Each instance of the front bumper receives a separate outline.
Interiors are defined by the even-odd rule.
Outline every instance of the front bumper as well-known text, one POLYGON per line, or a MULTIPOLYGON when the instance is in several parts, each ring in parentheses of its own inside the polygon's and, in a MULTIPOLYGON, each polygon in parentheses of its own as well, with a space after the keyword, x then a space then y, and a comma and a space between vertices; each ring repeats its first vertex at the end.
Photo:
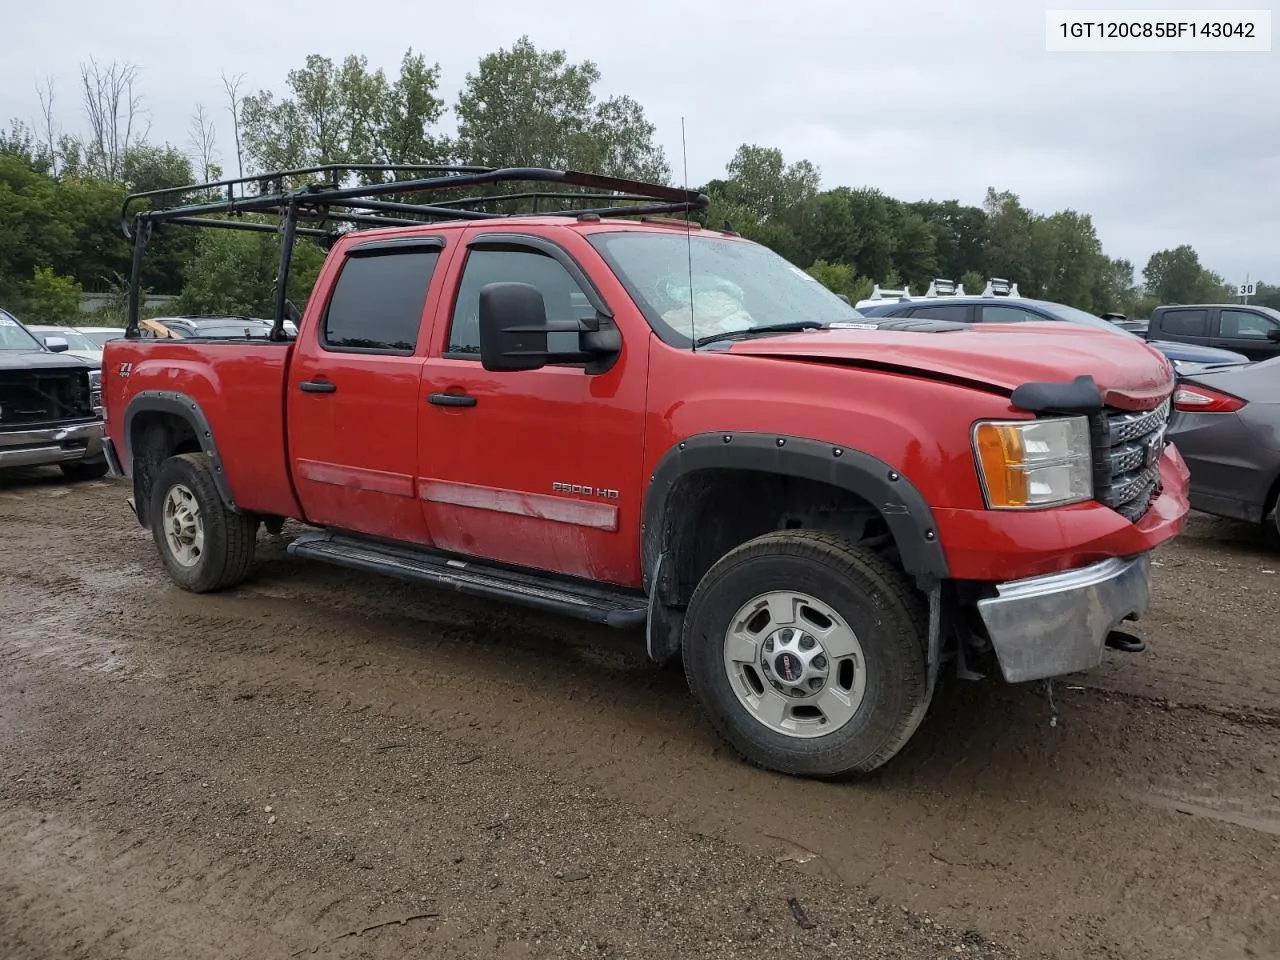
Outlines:
POLYGON ((84 460, 97 460, 103 455, 103 424, 101 419, 89 422, 46 428, 0 432, 0 468, 7 468, 51 465, 84 460))
POLYGON ((1073 570, 996 584, 997 596, 979 600, 976 606, 988 632, 1006 682, 1018 682, 1055 677, 1096 667, 1101 661, 1107 636, 1125 620, 1139 616, 1147 610, 1150 592, 1151 553, 1125 558, 1114 558, 1073 570))

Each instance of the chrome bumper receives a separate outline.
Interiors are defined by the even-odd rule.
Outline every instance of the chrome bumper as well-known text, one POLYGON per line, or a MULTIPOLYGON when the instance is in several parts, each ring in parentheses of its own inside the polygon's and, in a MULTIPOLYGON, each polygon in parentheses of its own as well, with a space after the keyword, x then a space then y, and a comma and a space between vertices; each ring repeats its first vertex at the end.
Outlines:
POLYGON ((1006 682, 1017 682, 1049 678, 1093 668, 1100 663, 1107 636, 1125 620, 1145 613, 1149 602, 1151 555, 1147 553, 1129 558, 1115 558, 1065 572, 997 584, 998 596, 977 601, 978 610, 985 624, 1006 682))
POLYGON ((103 424, 100 420, 91 422, 50 428, 0 432, 0 468, 49 465, 82 460, 95 460, 102 456, 103 424))

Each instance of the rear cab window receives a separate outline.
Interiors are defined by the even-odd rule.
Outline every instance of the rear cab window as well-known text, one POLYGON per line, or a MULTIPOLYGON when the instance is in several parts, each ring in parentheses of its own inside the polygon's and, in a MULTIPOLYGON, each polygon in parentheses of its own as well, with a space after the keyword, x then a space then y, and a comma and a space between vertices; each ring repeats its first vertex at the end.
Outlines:
POLYGON ((427 294, 442 251, 442 244, 437 241, 416 241, 395 245, 374 243, 352 246, 336 280, 322 319, 319 339, 323 349, 334 352, 413 355, 418 345, 427 294))
POLYGON ((1204 309, 1178 309, 1166 311, 1160 319, 1160 332, 1174 336, 1189 337, 1206 337, 1208 332, 1208 311, 1204 309))

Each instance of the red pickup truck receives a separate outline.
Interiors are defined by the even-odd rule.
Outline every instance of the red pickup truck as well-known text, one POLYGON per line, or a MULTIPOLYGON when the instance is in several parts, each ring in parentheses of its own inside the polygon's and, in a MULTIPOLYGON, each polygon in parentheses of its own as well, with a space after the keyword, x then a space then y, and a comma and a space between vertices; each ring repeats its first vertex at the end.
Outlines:
POLYGON ((109 462, 134 484, 133 506, 175 582, 194 592, 231 587, 250 573, 259 524, 278 531, 286 517, 310 526, 288 546, 292 554, 645 631, 649 653, 659 663, 681 655, 690 686, 717 731, 751 763, 792 774, 825 777, 876 769, 902 748, 924 716, 943 666, 966 678, 996 668, 1009 683, 1054 677, 1097 666, 1107 646, 1137 651, 1143 642, 1117 629, 1148 606, 1151 550, 1180 532, 1187 509, 1187 468, 1163 438, 1174 381, 1168 361, 1141 342, 1067 325, 977 325, 866 317, 764 246, 666 216, 704 206, 705 197, 681 190, 553 171, 479 171, 468 167, 377 187, 269 183, 256 195, 167 207, 154 202, 128 220, 139 264, 151 226, 167 222, 257 225, 273 216, 282 235, 282 279, 297 235, 333 245, 302 315, 277 291, 276 331, 270 339, 123 339, 107 344, 104 363, 109 462), (499 184, 521 178, 593 190, 549 215, 496 216, 480 209, 499 184), (479 185, 491 192, 453 203, 409 203, 415 191, 431 195, 479 185), (582 209, 583 196, 623 198, 622 202, 582 209))

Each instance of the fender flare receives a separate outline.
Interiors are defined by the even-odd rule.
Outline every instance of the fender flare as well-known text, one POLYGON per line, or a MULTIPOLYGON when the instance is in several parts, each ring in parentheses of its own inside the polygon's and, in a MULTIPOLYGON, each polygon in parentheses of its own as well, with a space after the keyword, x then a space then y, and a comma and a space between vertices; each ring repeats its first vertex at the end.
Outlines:
POLYGON ((923 587, 948 578, 949 570, 932 511, 922 494, 900 471, 874 456, 855 449, 807 438, 773 434, 724 432, 691 436, 671 447, 658 462, 652 474, 643 509, 642 534, 642 558, 646 592, 655 592, 659 559, 669 556, 670 523, 667 516, 672 492, 683 477, 695 471, 719 469, 753 470, 809 479, 837 486, 865 499, 882 513, 897 545, 904 568, 923 587))
MULTIPOLYGON (((208 455, 212 462, 215 487, 225 504, 233 511, 238 510, 231 493, 208 418, 196 400, 181 392, 156 390, 144 390, 136 394, 128 403, 123 419, 123 450, 122 465, 133 474, 133 452, 132 447, 134 422, 139 414, 157 412, 174 415, 185 421, 191 428, 204 453, 208 455)), ((137 480, 135 476, 134 483, 137 492, 137 480)))

